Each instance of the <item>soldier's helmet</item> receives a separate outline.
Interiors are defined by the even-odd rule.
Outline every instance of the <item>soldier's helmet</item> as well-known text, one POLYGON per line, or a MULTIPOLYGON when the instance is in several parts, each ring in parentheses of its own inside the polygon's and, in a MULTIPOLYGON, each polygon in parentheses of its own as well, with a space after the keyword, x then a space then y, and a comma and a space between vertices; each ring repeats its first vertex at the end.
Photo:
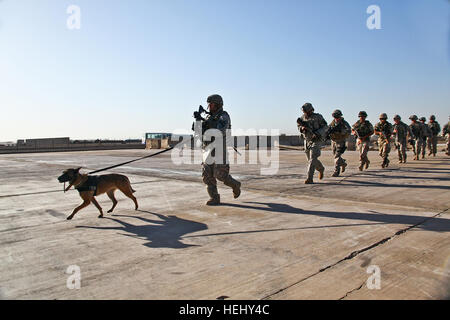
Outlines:
POLYGON ((358 117, 367 117, 367 113, 364 111, 360 111, 358 115, 358 117))
POLYGON ((311 103, 305 103, 302 107, 303 112, 310 112, 314 111, 314 109, 311 103))
POLYGON ((436 119, 435 115, 431 115, 430 118, 430 120, 434 120, 432 121, 436 120, 436 119))
POLYGON ((412 115, 408 118, 411 120, 417 121, 418 119, 419 118, 415 115, 412 115))
POLYGON ((387 120, 387 118, 388 118, 386 113, 382 113, 381 115, 380 113, 379 119, 382 120, 387 120))
POLYGON ((422 121, 426 121, 426 118, 424 117, 422 117, 418 120, 422 121))
POLYGON ((332 114, 332 117, 335 118, 339 118, 343 116, 342 112, 338 109, 336 110, 334 110, 332 114))
POLYGON ((223 100, 221 96, 216 94, 212 95, 207 98, 207 103, 214 103, 218 105, 223 106, 223 100))
POLYGON ((396 120, 401 120, 401 119, 400 115, 395 115, 393 119, 396 120))

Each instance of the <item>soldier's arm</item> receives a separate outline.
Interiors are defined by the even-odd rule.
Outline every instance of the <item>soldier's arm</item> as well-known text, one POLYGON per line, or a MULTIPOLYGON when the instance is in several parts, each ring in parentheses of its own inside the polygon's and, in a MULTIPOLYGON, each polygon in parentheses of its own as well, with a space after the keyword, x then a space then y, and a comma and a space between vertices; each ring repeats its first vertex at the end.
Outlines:
POLYGON ((316 135, 320 135, 320 136, 324 137, 325 134, 328 129, 328 126, 326 122, 322 116, 321 115, 317 115, 319 116, 319 128, 315 133, 316 135))
POLYGON ((231 127, 231 120, 229 116, 225 111, 219 118, 218 120, 217 129, 221 131, 224 135, 225 134, 227 129, 231 127))

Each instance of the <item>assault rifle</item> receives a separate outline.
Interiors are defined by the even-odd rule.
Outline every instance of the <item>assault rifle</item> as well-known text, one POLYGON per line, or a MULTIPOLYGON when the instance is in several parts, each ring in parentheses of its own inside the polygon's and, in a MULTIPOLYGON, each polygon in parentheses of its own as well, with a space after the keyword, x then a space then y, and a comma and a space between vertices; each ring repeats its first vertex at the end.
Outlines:
MULTIPOLYGON (((193 115, 196 121, 201 121, 202 123, 202 135, 209 129, 211 129, 209 123, 202 115, 203 114, 211 115, 211 112, 208 111, 204 109, 205 108, 201 105, 200 104, 198 111, 194 111, 193 115)), ((233 146, 234 151, 240 155, 242 154, 233 146)), ((195 131, 195 123, 193 123, 192 126, 192 131, 195 131)))
MULTIPOLYGON (((305 129, 307 131, 308 131, 313 134, 313 138, 321 138, 321 135, 315 131, 311 128, 309 127, 308 122, 305 121, 300 118, 298 118, 297 121, 298 126, 305 129)), ((301 130, 299 131, 303 133, 301 130)))

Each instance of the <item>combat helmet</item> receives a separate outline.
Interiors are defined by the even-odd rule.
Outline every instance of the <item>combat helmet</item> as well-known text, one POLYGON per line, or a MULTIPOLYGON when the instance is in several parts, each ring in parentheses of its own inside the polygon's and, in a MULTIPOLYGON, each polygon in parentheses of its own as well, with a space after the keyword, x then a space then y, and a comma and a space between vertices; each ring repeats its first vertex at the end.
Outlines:
POLYGON ((367 113, 364 111, 360 111, 358 115, 358 117, 367 117, 367 113))
POLYGON ((302 107, 303 112, 313 112, 314 110, 314 109, 311 103, 305 103, 302 107))
POLYGON ((417 115, 411 115, 409 118, 410 120, 417 121, 418 119, 417 115))
POLYGON ((435 115, 431 115, 430 117, 430 121, 431 120, 435 121, 436 119, 435 115))
POLYGON ((342 112, 338 109, 334 110, 332 114, 333 118, 339 118, 343 116, 342 112))
POLYGON ((223 100, 221 96, 217 94, 216 94, 209 96, 207 99, 207 103, 214 103, 220 106, 223 106, 223 100))
POLYGON ((426 118, 424 117, 422 117, 418 120, 422 121, 426 121, 426 118))
POLYGON ((381 115, 380 113, 379 119, 382 120, 382 119, 386 120, 388 118, 386 113, 382 113, 381 115))
POLYGON ((395 115, 393 119, 395 120, 399 119, 397 120, 401 120, 401 119, 400 115, 395 115))

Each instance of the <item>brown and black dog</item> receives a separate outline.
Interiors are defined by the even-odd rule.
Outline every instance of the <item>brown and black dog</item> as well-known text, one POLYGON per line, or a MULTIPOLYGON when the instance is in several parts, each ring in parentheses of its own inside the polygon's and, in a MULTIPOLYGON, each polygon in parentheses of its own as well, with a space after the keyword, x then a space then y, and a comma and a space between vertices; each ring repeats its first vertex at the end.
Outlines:
POLYGON ((135 210, 138 210, 138 204, 136 199, 133 194, 135 192, 132 188, 128 177, 118 174, 111 174, 96 176, 91 176, 79 173, 81 167, 76 169, 71 169, 65 170, 58 180, 60 183, 69 182, 69 186, 63 191, 68 191, 73 185, 79 192, 80 196, 84 201, 81 205, 74 209, 71 215, 66 220, 71 220, 77 212, 87 206, 92 202, 97 207, 100 212, 99 218, 103 218, 103 212, 101 207, 95 198, 95 196, 106 193, 113 203, 113 205, 111 209, 106 212, 111 213, 117 205, 117 201, 114 196, 114 192, 117 188, 124 193, 124 194, 135 202, 135 210))

